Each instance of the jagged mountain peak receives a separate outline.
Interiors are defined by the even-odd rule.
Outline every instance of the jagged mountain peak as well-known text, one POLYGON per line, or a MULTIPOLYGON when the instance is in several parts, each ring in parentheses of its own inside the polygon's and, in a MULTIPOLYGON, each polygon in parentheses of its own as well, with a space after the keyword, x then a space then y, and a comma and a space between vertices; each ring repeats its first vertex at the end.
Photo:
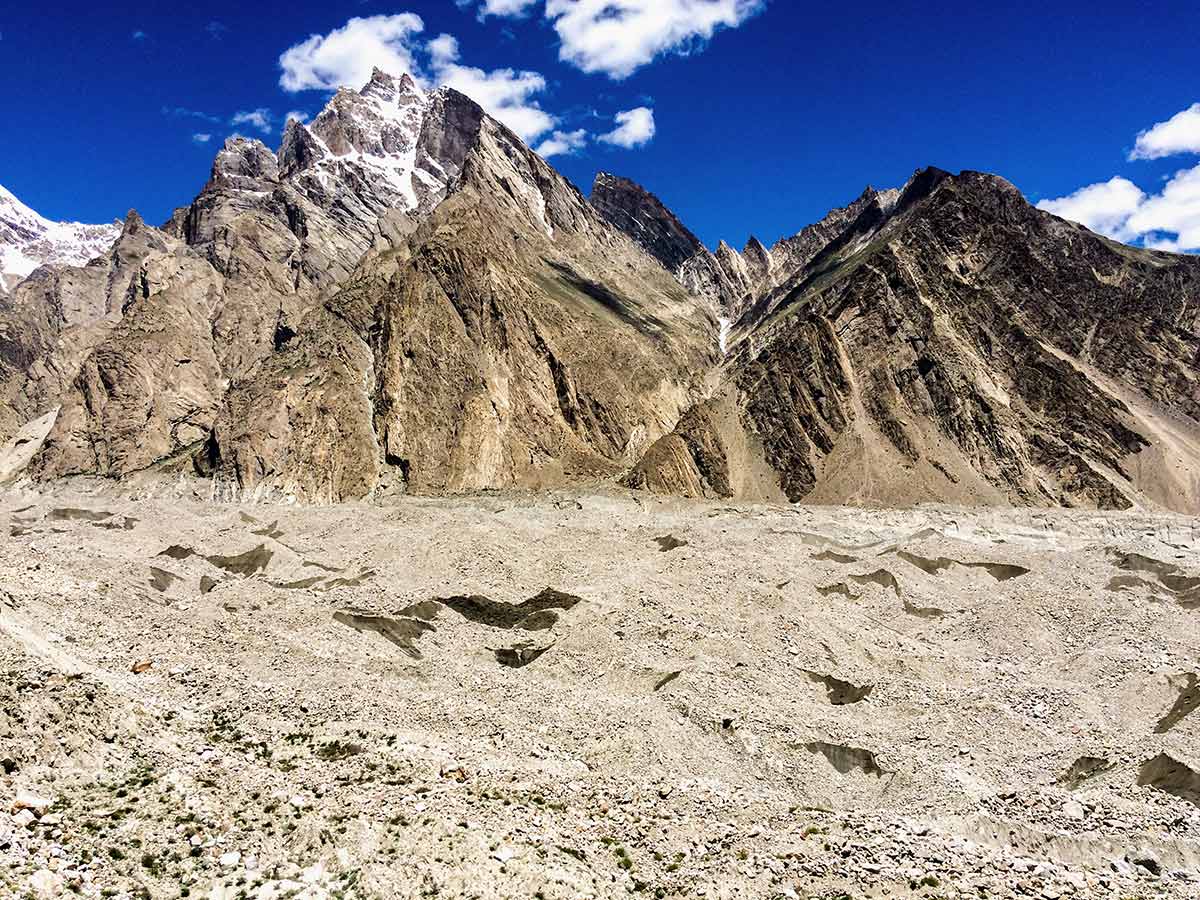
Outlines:
POLYGON ((658 197, 632 180, 605 172, 599 172, 594 181, 590 202, 606 220, 631 237, 671 272, 678 272, 681 266, 703 248, 703 244, 658 197))
POLYGON ((377 98, 385 103, 392 103, 397 104, 403 98, 423 98, 424 93, 413 77, 407 73, 396 76, 375 67, 368 83, 358 92, 361 96, 377 98))
POLYGON ((769 272, 772 266, 771 253, 763 243, 755 236, 751 234, 742 251, 742 256, 764 276, 769 272))
POLYGON ((260 179, 277 179, 279 175, 278 157, 261 140, 239 136, 228 137, 214 160, 211 172, 211 181, 218 183, 225 182, 237 187, 244 180, 256 181, 260 179))
POLYGON ((327 200, 343 186, 362 195, 371 211, 394 207, 406 212, 431 209, 445 194, 459 170, 468 145, 475 139, 483 113, 472 100, 445 86, 427 94, 410 74, 393 75, 376 68, 369 82, 358 90, 342 88, 310 123, 289 120, 277 158, 282 176, 297 183, 307 194, 327 200))

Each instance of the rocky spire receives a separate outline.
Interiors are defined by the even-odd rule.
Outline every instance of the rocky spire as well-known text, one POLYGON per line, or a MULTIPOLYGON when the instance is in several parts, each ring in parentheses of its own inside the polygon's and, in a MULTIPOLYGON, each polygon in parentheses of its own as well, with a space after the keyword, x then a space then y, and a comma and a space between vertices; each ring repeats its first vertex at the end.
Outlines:
POLYGON ((742 252, 742 257, 745 263, 748 275, 753 283, 758 283, 766 280, 772 271, 773 263, 771 254, 756 236, 751 236, 742 252))
POLYGON ((703 248, 702 243, 656 196, 631 180, 602 172, 596 176, 590 200, 591 204, 606 220, 629 236, 673 273, 678 271, 681 265, 703 248))

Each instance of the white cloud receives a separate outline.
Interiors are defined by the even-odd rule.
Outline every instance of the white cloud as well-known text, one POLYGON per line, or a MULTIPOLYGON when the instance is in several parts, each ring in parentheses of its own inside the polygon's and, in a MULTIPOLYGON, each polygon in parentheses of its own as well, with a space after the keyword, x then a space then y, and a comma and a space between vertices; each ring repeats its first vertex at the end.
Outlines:
POLYGON ((1094 184, 1080 189, 1065 197, 1039 202, 1038 208, 1078 223, 1092 230, 1118 240, 1129 240, 1137 235, 1127 229, 1128 220, 1146 198, 1143 191, 1136 185, 1124 178, 1116 177, 1107 182, 1094 184))
POLYGON ((624 79, 665 52, 675 52, 686 55, 711 38, 719 28, 739 26, 765 7, 765 0, 546 0, 545 16, 553 22, 560 41, 559 58, 588 73, 602 72, 615 79, 624 79))
MULTIPOLYGON (((1095 231, 1126 243, 1138 243, 1151 249, 1179 252, 1200 252, 1200 165, 1177 171, 1157 194, 1147 195, 1131 181, 1120 177, 1082 188, 1065 197, 1039 202, 1039 208, 1078 222, 1095 231)), ((1196 104, 1171 118, 1140 133, 1130 159, 1156 159, 1178 154, 1200 154, 1200 104, 1196 104)))
POLYGON ((230 119, 230 124, 234 126, 241 125, 248 125, 266 134, 272 133, 273 117, 270 110, 265 108, 260 108, 250 111, 239 111, 230 119))
POLYGON ((308 122, 311 117, 309 113, 301 110, 292 110, 287 112, 283 119, 284 124, 294 119, 303 124, 308 122))
POLYGON ((1149 247, 1152 241, 1158 249, 1170 249, 1176 251, 1200 251, 1200 164, 1196 167, 1178 172, 1167 183, 1162 192, 1147 199, 1128 220, 1127 227, 1139 235, 1145 236, 1149 247), (1167 235, 1176 235, 1173 239, 1167 235))
POLYGON ((444 65, 457 61, 460 55, 458 41, 454 36, 444 33, 427 43, 426 48, 430 54, 434 66, 444 65))
POLYGON ((1140 243, 1149 248, 1179 252, 1200 252, 1200 165, 1177 172, 1159 193, 1148 196, 1130 181, 1120 178, 1083 188, 1064 198, 1042 201, 1037 207, 1084 225, 1092 230, 1126 243, 1140 243))
POLYGON ((285 91, 294 92, 313 89, 332 90, 344 86, 359 88, 367 83, 375 67, 396 75, 417 71, 412 46, 413 37, 424 30, 423 19, 412 13, 352 18, 343 26, 325 35, 311 35, 308 39, 285 50, 278 60, 282 71, 280 85, 285 91))
MULTIPOLYGON (((518 17, 526 15, 530 8, 536 4, 539 0, 483 0, 479 9, 479 18, 484 18, 489 15, 504 17, 518 17)), ((471 0, 458 0, 458 4, 462 9, 471 6, 471 0)))
POLYGON ((581 129, 571 132, 555 131, 537 147, 536 152, 545 159, 558 155, 571 155, 582 149, 587 143, 588 135, 586 129, 581 129))
POLYGON ((1158 123, 1138 135, 1134 149, 1129 156, 1130 160, 1146 160, 1157 159, 1183 153, 1200 153, 1200 103, 1196 103, 1189 108, 1178 113, 1167 121, 1158 123))
POLYGON ((136 30, 131 33, 131 40, 136 41, 142 41, 146 40, 148 36, 147 33, 141 30, 136 30))
POLYGON ((508 68, 485 71, 478 68, 461 65, 458 61, 459 53, 457 41, 451 36, 443 34, 429 43, 433 72, 436 82, 451 87, 470 97, 526 141, 530 141, 550 130, 558 121, 540 107, 533 96, 546 88, 545 79, 539 73, 528 71, 518 72, 508 68))
POLYGON ((639 107, 634 109, 617 113, 614 119, 617 125, 613 131, 600 136, 600 140, 610 144, 630 149, 645 145, 655 136, 656 128, 653 110, 647 107, 639 107))
POLYGON ((200 144, 206 144, 211 141, 213 135, 210 133, 197 133, 192 135, 193 142, 200 144))

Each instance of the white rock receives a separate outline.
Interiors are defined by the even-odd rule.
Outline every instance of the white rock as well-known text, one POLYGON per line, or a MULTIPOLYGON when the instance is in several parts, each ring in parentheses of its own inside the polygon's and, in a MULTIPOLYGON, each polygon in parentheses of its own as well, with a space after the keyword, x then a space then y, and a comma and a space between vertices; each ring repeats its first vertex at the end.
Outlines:
POLYGON ((239 865, 241 861, 241 853, 235 850, 223 854, 220 858, 220 865, 224 868, 233 868, 239 865))
POLYGON ((33 812, 27 809, 23 809, 12 816, 12 820, 15 825, 20 828, 27 828, 36 821, 36 817, 33 812))
POLYGON ((56 896, 60 893, 62 878, 44 867, 30 877, 29 886, 38 895, 49 897, 56 896))
POLYGON ((1087 877, 1081 872, 1070 871, 1063 874, 1063 879, 1074 888, 1078 891, 1082 891, 1086 889, 1088 885, 1087 877))

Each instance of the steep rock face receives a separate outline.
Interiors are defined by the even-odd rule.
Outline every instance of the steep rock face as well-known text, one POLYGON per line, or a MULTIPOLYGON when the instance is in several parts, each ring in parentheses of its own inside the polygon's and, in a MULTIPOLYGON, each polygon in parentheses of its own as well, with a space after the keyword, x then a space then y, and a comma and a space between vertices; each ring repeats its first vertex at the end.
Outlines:
POLYGON ((631 180, 601 172, 596 178, 589 202, 605 220, 631 238, 657 260, 689 291, 706 301, 707 312, 719 318, 735 318, 750 290, 750 280, 740 259, 734 263, 719 252, 715 255, 654 195, 631 180))
POLYGON ((479 115, 479 127, 453 192, 409 238, 368 257, 345 288, 307 316, 294 339, 229 399, 229 415, 218 424, 212 461, 224 490, 244 495, 284 494, 331 500, 387 492, 400 486, 430 494, 511 486, 547 486, 580 479, 613 478, 629 468, 651 442, 669 431, 683 410, 695 400, 698 376, 711 366, 714 322, 695 328, 694 300, 633 242, 609 226, 575 189, 498 122, 479 115))
POLYGON ((671 273, 678 272, 682 265, 703 249, 703 245, 658 198, 632 181, 606 173, 599 173, 595 179, 590 200, 591 205, 611 224, 632 238, 671 273))
MULTIPOLYGON (((769 248, 752 236, 740 252, 722 240, 715 252, 709 251, 657 197, 633 181, 606 173, 598 174, 589 202, 614 226, 629 236, 661 263, 689 291, 706 301, 709 312, 733 324, 751 313, 756 304, 769 304, 771 294, 797 276, 819 252, 838 237, 871 206, 889 210, 894 207, 901 193, 897 190, 878 192, 870 187, 849 207, 833 210, 823 219, 769 248)), ((761 318, 765 311, 761 309, 752 318, 761 318)))
POLYGON ((39 267, 45 265, 60 265, 81 266, 106 252, 121 231, 118 224, 96 225, 50 221, 25 205, 0 184, 0 296, 9 292, 39 267))
MULTIPOLYGON (((821 220, 804 228, 793 236, 780 240, 769 250, 773 263, 771 288, 785 284, 803 270, 816 256, 860 219, 868 209, 878 208, 880 219, 894 208, 901 194, 900 190, 877 191, 869 185, 856 200, 846 207, 832 210, 821 220)), ((759 292, 766 294, 769 289, 759 292)))
POLYGON ((899 198, 866 197, 855 220, 834 236, 792 277, 764 292, 739 324, 746 334, 727 364, 718 398, 737 407, 736 423, 696 433, 695 421, 685 416, 683 442, 694 449, 690 474, 670 445, 653 449, 637 466, 629 482, 670 493, 697 481, 705 494, 737 496, 729 476, 713 478, 731 442, 752 445, 755 459, 775 471, 782 494, 791 500, 910 504, 922 500, 1121 508, 1144 501, 1195 513, 1200 507, 1200 320, 1200 260, 1125 248, 1032 208, 1014 188, 993 175, 920 172, 899 198))

